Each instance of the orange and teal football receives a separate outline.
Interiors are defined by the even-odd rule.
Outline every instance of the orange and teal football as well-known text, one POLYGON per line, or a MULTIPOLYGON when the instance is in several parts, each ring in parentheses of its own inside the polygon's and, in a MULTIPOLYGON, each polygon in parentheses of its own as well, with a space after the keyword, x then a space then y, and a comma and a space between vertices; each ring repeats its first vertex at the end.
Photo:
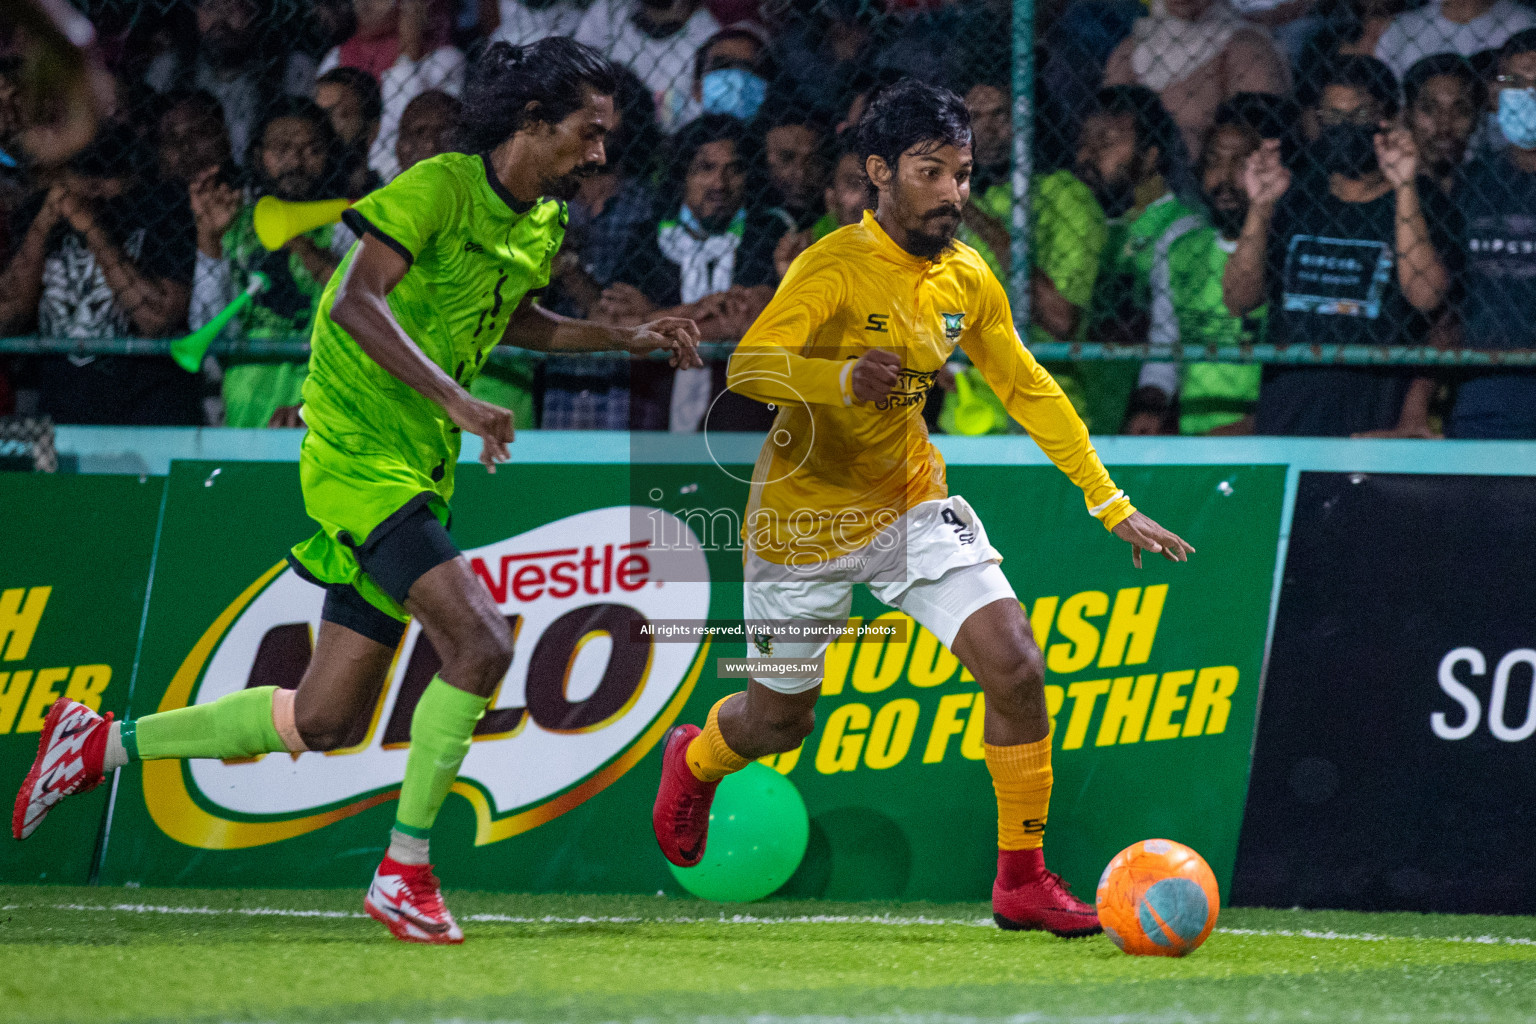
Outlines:
POLYGON ((1193 849, 1172 840, 1150 839, 1135 843, 1118 854, 1108 863, 1098 883, 1096 901, 1098 914, 1105 933, 1122 950, 1131 955, 1183 956, 1200 946, 1215 927, 1219 910, 1219 892, 1215 876, 1203 858, 1193 849))

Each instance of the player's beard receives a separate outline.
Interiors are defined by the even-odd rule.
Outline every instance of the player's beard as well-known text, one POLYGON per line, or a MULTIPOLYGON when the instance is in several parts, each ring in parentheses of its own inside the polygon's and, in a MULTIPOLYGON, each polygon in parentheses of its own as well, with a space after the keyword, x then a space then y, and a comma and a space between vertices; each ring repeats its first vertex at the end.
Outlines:
POLYGON ((920 226, 907 231, 907 251, 920 258, 932 260, 948 251, 953 245, 955 233, 960 223, 961 212, 959 207, 941 206, 926 212, 922 217, 920 226))
POLYGON ((569 201, 577 195, 583 182, 601 169, 601 165, 596 163, 580 165, 563 175, 541 182, 540 192, 543 196, 562 201, 569 201))

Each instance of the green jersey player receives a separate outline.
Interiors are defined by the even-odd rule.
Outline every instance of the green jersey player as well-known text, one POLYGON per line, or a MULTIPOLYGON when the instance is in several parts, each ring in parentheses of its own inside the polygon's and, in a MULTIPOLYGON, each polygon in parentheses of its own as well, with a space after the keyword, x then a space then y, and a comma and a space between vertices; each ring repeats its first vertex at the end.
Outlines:
POLYGON ((506 459, 514 428, 510 411, 473 398, 466 389, 499 341, 550 351, 670 351, 674 366, 698 366, 696 325, 669 317, 637 328, 615 328, 557 317, 529 299, 546 284, 567 223, 564 200, 604 161, 604 136, 615 124, 616 72, 596 51, 558 36, 524 47, 494 43, 473 69, 464 93, 459 149, 416 165, 348 210, 349 225, 360 238, 335 271, 319 302, 301 414, 308 428, 301 450, 300 477, 307 510, 321 529, 291 552, 295 570, 327 590, 315 652, 297 691, 255 687, 206 703, 117 724, 68 699, 50 709, 34 765, 17 798, 12 829, 18 839, 30 834, 58 799, 96 786, 107 772, 135 759, 248 757, 267 752, 335 749, 376 701, 410 616, 417 618, 443 663, 414 709, 407 765, 390 845, 364 905, 400 939, 433 943, 463 941, 428 863, 428 833, 469 748, 473 729, 510 665, 513 641, 505 620, 445 530, 462 434, 478 434, 487 470, 506 459))

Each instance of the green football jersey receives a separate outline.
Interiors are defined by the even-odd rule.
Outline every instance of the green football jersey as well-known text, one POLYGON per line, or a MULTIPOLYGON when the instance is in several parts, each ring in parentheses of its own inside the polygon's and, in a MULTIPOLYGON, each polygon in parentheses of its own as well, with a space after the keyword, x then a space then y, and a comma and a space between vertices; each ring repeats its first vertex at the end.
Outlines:
MULTIPOLYGON (((411 264, 386 301, 395 319, 428 358, 466 387, 475 379, 525 294, 548 285, 552 261, 563 239, 567 215, 563 204, 548 200, 519 208, 482 157, 453 153, 419 162, 388 185, 358 201, 344 217, 357 235, 373 234, 411 264)), ((322 294, 313 329, 309 373, 303 387, 305 434, 300 457, 300 475, 306 510, 322 530, 292 550, 307 575, 327 584, 352 583, 366 600, 399 619, 406 612, 360 571, 354 552, 378 528, 409 507, 424 503, 441 519, 447 520, 461 436, 444 411, 378 365, 330 316, 338 288, 359 248, 354 245, 322 294)))
MULTIPOLYGON (((1237 242, 1225 239, 1201 217, 1192 214, 1175 221, 1152 248, 1153 323, 1149 338, 1154 345, 1175 343, 1232 345, 1262 341, 1266 322, 1267 306, 1239 318, 1227 311, 1222 292, 1222 275, 1237 242)), ((1180 432, 1186 434, 1202 434, 1240 419, 1257 401, 1262 368, 1257 365, 1210 363, 1183 363, 1180 370, 1180 432)))
MULTIPOLYGON (((395 320, 428 357, 463 386, 469 385, 504 332, 508 319, 527 293, 548 285, 552 260, 562 243, 568 215, 562 203, 547 200, 519 210, 482 156, 448 153, 420 162, 387 185, 358 201, 343 217, 359 237, 371 233, 405 258, 411 267, 387 299, 395 320)), ((442 409, 379 366, 330 316, 337 290, 358 250, 354 246, 335 273, 320 300, 313 331, 309 374, 303 389, 305 424, 334 444, 361 452, 384 454, 424 470, 438 483, 450 479, 460 444, 459 434, 442 409)))

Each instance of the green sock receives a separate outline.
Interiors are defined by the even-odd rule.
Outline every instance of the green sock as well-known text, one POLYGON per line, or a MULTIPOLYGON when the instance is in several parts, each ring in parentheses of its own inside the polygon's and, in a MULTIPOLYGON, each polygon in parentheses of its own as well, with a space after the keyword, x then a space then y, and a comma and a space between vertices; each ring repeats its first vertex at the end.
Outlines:
POLYGON ((242 690, 211 702, 151 715, 122 724, 121 741, 130 760, 205 758, 218 759, 248 757, 287 749, 273 722, 272 703, 277 688, 268 686, 242 690))
POLYGON ((431 828, 470 748, 473 730, 484 713, 489 699, 465 692, 434 675, 419 701, 412 717, 408 758, 397 811, 396 828, 408 836, 425 837, 431 828))

